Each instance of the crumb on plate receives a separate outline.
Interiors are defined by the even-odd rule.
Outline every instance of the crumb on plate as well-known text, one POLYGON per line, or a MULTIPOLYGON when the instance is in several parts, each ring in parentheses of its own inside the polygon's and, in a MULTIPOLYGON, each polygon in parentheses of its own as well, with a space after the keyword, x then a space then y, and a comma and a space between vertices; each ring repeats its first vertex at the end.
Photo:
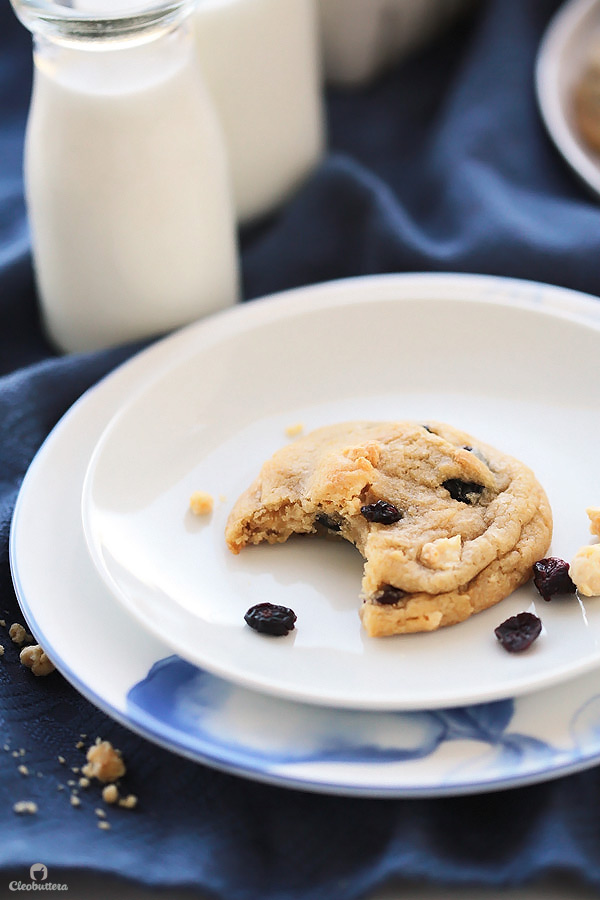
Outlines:
POLYGON ((206 515, 212 512, 213 506, 213 496, 207 492, 198 490, 198 491, 193 492, 190 498, 190 508, 194 515, 206 515))
POLYGON ((587 507, 586 512, 590 521, 590 532, 596 536, 600 536, 600 507, 587 507))
POLYGON ((579 593, 585 596, 596 596, 600 595, 600 544, 594 544, 585 546, 579 549, 573 558, 569 570, 569 574, 579 593))
POLYGON ((286 436, 291 438, 299 436, 303 431, 304 427, 303 423, 298 422, 290 425, 285 428, 285 432, 286 436))

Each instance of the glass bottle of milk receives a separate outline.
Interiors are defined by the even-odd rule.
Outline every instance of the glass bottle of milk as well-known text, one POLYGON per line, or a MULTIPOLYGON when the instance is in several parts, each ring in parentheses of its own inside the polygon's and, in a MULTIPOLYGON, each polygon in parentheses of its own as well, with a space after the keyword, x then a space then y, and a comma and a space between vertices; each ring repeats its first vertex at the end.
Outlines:
POLYGON ((315 0, 198 0, 192 17, 201 68, 219 114, 229 152, 237 216, 241 223, 249 222, 276 208, 289 197, 321 159, 325 141, 324 116, 318 15, 315 0))
POLYGON ((211 99, 199 73, 185 0, 124 10, 130 0, 64 0, 65 6, 46 0, 12 0, 17 16, 34 33, 34 84, 25 145, 25 183, 35 271, 43 317, 49 336, 61 351, 87 351, 159 334, 236 303, 239 287, 235 213, 223 133, 211 99))

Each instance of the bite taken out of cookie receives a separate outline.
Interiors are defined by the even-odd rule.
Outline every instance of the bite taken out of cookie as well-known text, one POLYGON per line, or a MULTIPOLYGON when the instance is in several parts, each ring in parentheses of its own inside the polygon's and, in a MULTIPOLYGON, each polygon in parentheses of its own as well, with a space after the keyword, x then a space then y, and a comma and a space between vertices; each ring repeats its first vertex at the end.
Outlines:
POLYGON ((529 467, 520 461, 445 423, 356 421, 322 427, 279 449, 263 466, 257 478, 238 499, 228 518, 225 535, 230 550, 237 554, 249 544, 284 542, 291 534, 322 533, 346 539, 355 545, 365 559, 360 614, 366 632, 373 637, 431 630, 458 623, 502 600, 531 577, 533 564, 547 553, 552 534, 552 514, 546 494, 529 467))

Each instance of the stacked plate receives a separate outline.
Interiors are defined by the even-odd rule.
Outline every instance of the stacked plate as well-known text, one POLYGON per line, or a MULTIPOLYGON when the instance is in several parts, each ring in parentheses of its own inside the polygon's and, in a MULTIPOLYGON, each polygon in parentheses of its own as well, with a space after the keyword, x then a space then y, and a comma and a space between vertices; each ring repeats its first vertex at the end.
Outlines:
POLYGON ((571 168, 596 195, 600 195, 600 154, 589 147, 583 139, 575 121, 574 104, 574 91, 588 64, 594 47, 600 42, 600 0, 569 0, 562 4, 549 25, 540 46, 536 63, 536 90, 539 109, 549 134, 557 148, 571 168))
POLYGON ((18 596, 28 624, 64 676, 86 697, 130 728, 186 757, 247 776, 302 789, 374 796, 451 794, 528 783, 589 766, 600 759, 600 598, 558 598, 546 604, 531 585, 462 624, 432 633, 369 640, 358 618, 362 560, 350 545, 304 537, 231 555, 224 542, 224 527, 231 505, 298 422, 306 432, 324 424, 355 419, 435 419, 450 422, 530 464, 547 491, 556 519, 551 553, 568 559, 589 537, 585 507, 599 503, 597 457, 600 435, 597 360, 600 356, 600 300, 541 284, 477 276, 391 275, 327 283, 255 301, 180 331, 133 358, 81 398, 51 433, 30 467, 17 502, 11 537, 11 563, 18 596), (541 637, 523 655, 506 654, 493 635, 496 624, 522 609, 536 611, 544 623, 541 637), (299 616, 296 629, 283 639, 259 635, 244 624, 244 611, 261 600, 291 606, 299 616), (215 502, 210 516, 192 516, 188 501, 195 490, 210 492, 215 502))

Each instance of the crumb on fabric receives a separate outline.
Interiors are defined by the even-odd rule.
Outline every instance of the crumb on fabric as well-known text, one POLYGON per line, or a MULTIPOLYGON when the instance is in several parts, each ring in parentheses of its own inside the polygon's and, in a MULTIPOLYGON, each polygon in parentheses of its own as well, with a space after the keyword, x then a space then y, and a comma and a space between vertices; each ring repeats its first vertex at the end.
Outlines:
POLYGON ((20 660, 23 665, 31 670, 34 675, 40 677, 47 676, 56 670, 54 665, 40 645, 25 647, 20 653, 20 660))
POLYGON ((126 769, 119 751, 115 749, 109 741, 100 741, 89 748, 86 757, 88 761, 86 765, 82 767, 81 771, 84 776, 90 778, 95 778, 101 782, 108 783, 116 781, 125 774, 126 769))
POLYGON ((102 793, 102 798, 107 804, 112 804, 116 803, 119 798, 119 793, 117 787, 113 784, 109 784, 104 787, 102 793))
POLYGON ((9 635, 12 641, 17 644, 22 644, 26 641, 27 637, 27 632, 25 628, 19 623, 13 623, 9 629, 9 635))
POLYGON ((32 801, 22 800, 16 802, 13 806, 13 811, 16 813, 21 815, 26 814, 30 814, 32 815, 38 813, 38 807, 36 803, 32 801))

